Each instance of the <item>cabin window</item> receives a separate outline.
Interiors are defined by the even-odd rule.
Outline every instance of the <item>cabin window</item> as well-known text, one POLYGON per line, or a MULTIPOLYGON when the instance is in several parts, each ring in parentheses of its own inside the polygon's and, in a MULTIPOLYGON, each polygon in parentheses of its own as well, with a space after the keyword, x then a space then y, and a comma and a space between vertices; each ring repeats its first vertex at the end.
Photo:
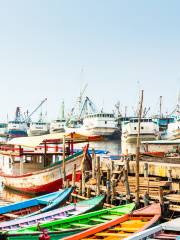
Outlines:
POLYGON ((141 127, 141 129, 144 129, 144 127, 141 127))
POLYGON ((136 130, 136 127, 134 127, 134 130, 136 130))
POLYGON ((107 121, 105 121, 105 124, 107 124, 107 121))

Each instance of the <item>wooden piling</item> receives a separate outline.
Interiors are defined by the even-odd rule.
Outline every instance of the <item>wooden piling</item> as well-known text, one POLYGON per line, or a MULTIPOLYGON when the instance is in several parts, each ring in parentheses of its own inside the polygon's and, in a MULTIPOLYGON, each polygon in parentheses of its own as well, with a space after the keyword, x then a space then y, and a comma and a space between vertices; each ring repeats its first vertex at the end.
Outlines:
POLYGON ((94 180, 95 176, 95 167, 96 163, 95 152, 94 148, 92 148, 92 177, 94 180))
POLYGON ((110 179, 111 175, 110 170, 108 167, 107 172, 107 178, 106 185, 107 197, 106 201, 109 205, 110 201, 111 187, 111 180, 110 182, 111 178, 110 179))
POLYGON ((73 167, 72 180, 72 186, 75 187, 76 177, 76 164, 74 164, 73 167))
POLYGON ((142 114, 143 100, 143 89, 141 92, 140 107, 138 117, 138 134, 137 139, 136 156, 136 205, 138 208, 140 203, 139 194, 140 191, 139 186, 139 165, 140 149, 140 134, 141 118, 142 114))
POLYGON ((97 185, 96 191, 96 195, 100 195, 100 156, 97 156, 96 159, 96 176, 97 182, 96 187, 97 185))
POLYGON ((91 197, 91 190, 90 186, 87 186, 86 191, 86 197, 89 198, 91 197))
POLYGON ((63 186, 65 187, 66 174, 65 171, 65 134, 63 137, 63 149, 62 162, 62 166, 63 180, 63 186))
POLYGON ((130 188, 128 178, 128 160, 126 157, 125 161, 124 172, 124 182, 126 190, 126 199, 128 203, 130 200, 130 188))

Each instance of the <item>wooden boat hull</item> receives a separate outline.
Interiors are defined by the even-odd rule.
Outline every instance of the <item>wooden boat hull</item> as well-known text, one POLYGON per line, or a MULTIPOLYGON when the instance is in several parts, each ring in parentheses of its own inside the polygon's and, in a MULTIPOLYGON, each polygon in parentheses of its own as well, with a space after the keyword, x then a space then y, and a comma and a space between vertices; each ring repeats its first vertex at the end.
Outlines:
MULTIPOLYGON (((54 191, 56 191, 62 187, 63 172, 62 171, 62 162, 59 163, 54 166, 37 172, 35 172, 28 174, 17 176, 2 175, 3 179, 3 183, 6 187, 19 191, 32 194, 47 193, 54 191)), ((70 157, 72 158, 66 160, 66 167, 65 165, 66 173, 66 179, 72 180, 72 170, 75 163, 76 165, 77 173, 76 177, 76 181, 80 181, 80 176, 81 162, 84 156, 85 155, 81 152, 82 153, 77 153, 76 152, 75 157, 70 157)), ((90 164, 89 162, 89 167, 87 163, 87 165, 90 169, 90 164)))
POLYGON ((14 203, 0 207, 0 222, 6 221, 17 218, 21 217, 21 218, 29 216, 32 216, 41 213, 47 212, 54 209, 58 207, 66 201, 73 189, 74 188, 69 188, 64 190, 63 190, 49 194, 44 195, 42 196, 30 199, 20 202, 14 203))
MULTIPOLYGON (((57 240, 72 235, 76 233, 81 232, 88 228, 84 228, 83 222, 88 220, 89 221, 95 221, 94 224, 96 225, 103 221, 108 222, 112 215, 114 216, 114 214, 117 220, 118 218, 124 214, 131 212, 135 206, 135 204, 131 203, 133 204, 129 204, 120 206, 110 209, 105 209, 98 211, 93 212, 84 214, 79 216, 72 217, 62 220, 52 221, 49 223, 40 224, 40 227, 49 229, 49 233, 51 237, 51 240, 57 240), (102 215, 106 215, 110 216, 103 220, 99 218, 101 217, 99 216, 104 216, 102 215), (82 223, 82 228, 78 227, 74 228, 78 223, 82 223), (67 228, 68 224, 70 227, 67 228), (99 219, 101 220, 96 220, 99 219)), ((31 226, 33 227, 29 227, 21 229, 17 231, 9 231, 5 236, 9 239, 17 240, 18 239, 24 239, 28 238, 32 240, 38 240, 41 232, 37 231, 37 226, 31 226)))
POLYGON ((156 224, 159 219, 161 215, 161 211, 160 204, 154 204, 154 205, 143 208, 135 211, 131 214, 127 214, 121 217, 103 224, 98 225, 97 227, 91 228, 85 231, 69 237, 65 238, 67 240, 80 240, 87 239, 85 240, 96 239, 107 239, 107 237, 112 237, 112 239, 116 237, 118 238, 116 239, 124 239, 135 232, 143 231, 144 230, 156 224))
POLYGON ((23 227, 28 227, 41 222, 45 222, 52 221, 56 219, 64 219, 69 217, 86 213, 90 211, 100 210, 103 206, 104 200, 104 196, 98 196, 96 197, 78 202, 75 204, 71 204, 54 210, 47 212, 38 214, 34 216, 31 216, 24 218, 17 219, 1 223, 0 224, 0 231, 6 231, 10 230, 14 228, 19 229, 23 227))

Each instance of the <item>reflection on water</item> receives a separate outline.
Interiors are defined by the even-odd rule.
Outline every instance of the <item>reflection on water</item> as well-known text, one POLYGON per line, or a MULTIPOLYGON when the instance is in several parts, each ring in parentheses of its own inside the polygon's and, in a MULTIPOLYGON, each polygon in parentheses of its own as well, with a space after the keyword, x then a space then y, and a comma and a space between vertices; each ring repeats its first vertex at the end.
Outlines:
MULTIPOLYGON (((130 153, 134 154, 136 150, 136 144, 133 144, 122 142, 122 144, 120 139, 118 140, 114 140, 112 141, 108 140, 100 142, 91 142, 90 144, 90 148, 93 148, 97 150, 103 150, 107 151, 112 155, 126 154, 127 152, 130 153)), ((17 201, 22 201, 24 200, 33 197, 22 193, 18 193, 14 191, 7 189, 0 189, 2 198, 8 201, 16 202, 17 201)), ((82 148, 84 145, 84 143, 80 143, 82 144, 76 144, 75 148, 82 148)))
POLYGON ((2 200, 3 199, 7 201, 13 202, 17 202, 32 198, 32 196, 25 194, 21 193, 5 188, 4 188, 1 193, 2 200))

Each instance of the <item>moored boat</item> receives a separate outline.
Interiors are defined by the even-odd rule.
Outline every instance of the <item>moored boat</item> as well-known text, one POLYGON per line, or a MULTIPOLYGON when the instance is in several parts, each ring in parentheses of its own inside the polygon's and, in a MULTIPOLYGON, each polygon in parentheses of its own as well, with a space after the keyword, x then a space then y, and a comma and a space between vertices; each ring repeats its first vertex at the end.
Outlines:
MULTIPOLYGON (((151 118, 142 118, 140 124, 141 124, 140 129, 140 140, 143 141, 152 140, 156 140, 158 136, 159 132, 159 129, 157 124, 153 122, 151 118)), ((131 118, 122 122, 122 140, 128 143, 136 143, 138 134, 138 118, 131 118)))
POLYGON ((65 202, 69 196, 73 189, 69 187, 69 189, 62 190, 52 193, 38 197, 30 199, 20 202, 9 204, 5 206, 0 207, 0 222, 7 221, 13 219, 17 219, 15 218, 26 216, 24 217, 30 216, 37 215, 35 214, 46 212, 56 208, 61 204, 65 202))
POLYGON ((102 208, 104 200, 104 196, 100 195, 102 196, 97 196, 93 198, 86 200, 81 201, 76 203, 77 204, 72 203, 63 207, 50 211, 44 213, 40 213, 33 216, 26 216, 25 218, 21 218, 1 223, 0 224, 0 231, 2 232, 10 230, 16 230, 23 227, 28 227, 38 223, 49 222, 55 220, 68 218, 68 217, 82 214, 88 212, 98 210, 102 208))
POLYGON ((144 240, 148 239, 155 240, 174 240, 178 239, 178 235, 180 240, 180 218, 178 218, 167 222, 160 224, 156 226, 143 231, 135 234, 132 236, 127 238, 126 240, 144 240))
MULTIPOLYGON (((62 167, 63 163, 62 160, 58 162, 57 162, 50 167, 48 167, 42 170, 22 175, 8 175, 1 173, 2 180, 4 185, 9 188, 19 191, 24 192, 36 194, 45 193, 56 191, 60 188, 62 188, 63 178, 63 174, 62 167)), ((76 180, 79 181, 80 177, 81 162, 84 157, 89 156, 87 153, 87 148, 85 153, 82 151, 70 156, 65 159, 66 169, 66 179, 72 180, 72 172, 74 164, 76 164, 76 180)), ((86 166, 89 170, 91 166, 90 158, 91 157, 87 158, 87 162, 86 166)))
POLYGON ((91 228, 85 231, 66 238, 64 239, 69 240, 75 240, 106 239, 106 240, 111 239, 125 239, 132 234, 136 232, 142 231, 152 226, 157 223, 161 215, 161 211, 160 204, 153 204, 151 205, 135 211, 131 214, 127 214, 121 217, 117 218, 111 218, 111 221, 104 223, 101 224, 93 228, 91 228))
POLYGON ((51 240, 55 240, 62 239, 65 237, 72 235, 76 233, 81 232, 86 229, 91 228, 102 223, 107 223, 111 220, 114 219, 118 219, 123 215, 129 213, 134 209, 135 205, 136 204, 133 203, 124 205, 108 209, 105 209, 88 213, 78 216, 76 216, 61 220, 57 220, 46 223, 20 229, 16 231, 10 231, 5 234, 5 235, 9 240, 11 239, 16 240, 25 239, 38 240, 41 233, 40 229, 44 229, 44 228, 48 229, 48 234, 50 235, 51 239, 51 240))
POLYGON ((19 107, 16 108, 15 119, 13 121, 9 121, 7 127, 7 134, 8 138, 20 137, 24 137, 27 136, 27 124, 23 118, 21 114, 20 109, 19 107))

